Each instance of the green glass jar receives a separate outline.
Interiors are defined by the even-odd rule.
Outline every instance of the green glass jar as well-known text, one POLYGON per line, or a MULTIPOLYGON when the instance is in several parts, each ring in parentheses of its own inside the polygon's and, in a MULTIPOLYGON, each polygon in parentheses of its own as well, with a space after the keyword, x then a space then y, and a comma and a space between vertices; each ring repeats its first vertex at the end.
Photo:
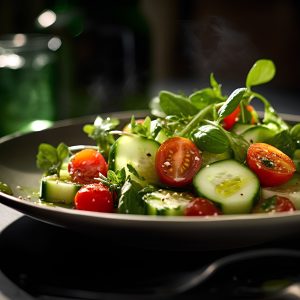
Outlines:
POLYGON ((33 130, 40 130, 48 127, 55 118, 56 114, 55 109, 56 105, 55 101, 57 88, 57 72, 56 68, 57 52, 61 44, 60 38, 46 35, 35 35, 15 34, 0 38, 0 105, 1 109, 0 130, 0 136, 18 132, 25 132, 33 130))

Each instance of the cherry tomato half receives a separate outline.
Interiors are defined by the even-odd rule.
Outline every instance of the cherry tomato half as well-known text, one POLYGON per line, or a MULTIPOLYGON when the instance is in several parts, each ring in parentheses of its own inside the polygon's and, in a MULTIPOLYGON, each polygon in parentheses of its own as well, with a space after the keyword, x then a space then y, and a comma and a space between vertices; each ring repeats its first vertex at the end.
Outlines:
MULTIPOLYGON (((230 115, 226 116, 223 120, 223 128, 227 130, 229 130, 238 122, 241 110, 239 105, 230 115)), ((258 120, 257 119, 256 111, 255 111, 254 107, 250 105, 246 105, 246 109, 250 112, 252 116, 251 120, 251 124, 256 124, 258 120)))
POLYGON ((82 184, 86 184, 90 183, 97 182, 94 178, 99 177, 99 172, 105 176, 107 175, 108 166, 102 154, 97 151, 93 149, 85 149, 76 153, 71 159, 68 165, 68 170, 71 176, 73 182, 82 184))
POLYGON ((204 198, 197 197, 190 201, 187 206, 185 210, 185 215, 188 216, 210 216, 219 215, 222 213, 221 212, 216 206, 213 202, 204 198))
POLYGON ((76 193, 74 201, 76 209, 82 210, 102 212, 113 212, 114 207, 112 194, 106 186, 101 183, 96 183, 92 184, 85 185, 76 193))
POLYGON ((288 181, 293 175, 296 170, 294 163, 287 155, 278 149, 268 144, 264 143, 254 143, 248 148, 246 161, 249 167, 258 177, 262 186, 274 186, 282 184, 288 181))
POLYGON ((180 187, 191 183, 194 176, 197 173, 201 166, 202 158, 200 152, 196 146, 193 142, 186 138, 180 137, 174 137, 167 140, 160 146, 156 155, 156 170, 159 177, 162 183, 166 184, 173 187, 180 187))
POLYGON ((295 211, 296 209, 292 201, 285 197, 284 197, 276 195, 269 198, 263 200, 258 204, 254 210, 254 213, 263 213, 280 212, 284 212, 295 211))

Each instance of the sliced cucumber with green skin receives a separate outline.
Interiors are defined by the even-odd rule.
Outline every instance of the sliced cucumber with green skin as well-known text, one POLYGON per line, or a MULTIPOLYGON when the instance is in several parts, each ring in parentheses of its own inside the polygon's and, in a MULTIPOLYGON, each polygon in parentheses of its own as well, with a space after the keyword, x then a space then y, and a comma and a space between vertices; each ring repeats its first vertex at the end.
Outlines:
POLYGON ((295 206, 297 210, 300 210, 300 174, 296 173, 295 173, 291 179, 287 182, 283 184, 278 186, 262 188, 262 190, 261 195, 263 199, 266 199, 276 195, 278 196, 285 197, 292 201, 295 206))
POLYGON ((133 136, 123 135, 115 142, 111 149, 109 156, 109 168, 112 170, 120 170, 124 167, 128 176, 128 173, 133 179, 143 185, 150 184, 158 184, 159 182, 155 167, 155 159, 157 151, 160 145, 156 141, 137 136, 133 136), (129 164, 136 170, 140 177, 142 177, 146 180, 141 180, 129 172, 127 165, 129 164))
POLYGON ((256 175, 244 165, 234 160, 230 159, 228 160, 218 161, 201 169, 194 178, 193 183, 194 186, 198 195, 208 199, 218 204, 224 214, 239 214, 250 213, 253 207, 257 201, 260 193, 260 184, 256 175))
POLYGON ((170 215, 168 216, 184 215, 184 212, 187 205, 194 197, 190 194, 186 192, 177 192, 169 190, 161 189, 144 195, 143 198, 146 204, 146 213, 149 215, 170 215))
POLYGON ((231 131, 239 135, 243 133, 247 130, 254 127, 254 125, 249 124, 237 123, 232 127, 231 131))
POLYGON ((74 203, 74 198, 77 192, 82 186, 82 185, 70 182, 59 180, 57 176, 49 176, 42 178, 42 179, 40 187, 40 199, 47 202, 66 204, 70 205, 74 203))
POLYGON ((257 126, 249 128, 241 134, 244 138, 246 140, 250 143, 264 142, 268 140, 270 138, 274 136, 275 132, 271 129, 265 126, 261 125, 257 125, 257 126))

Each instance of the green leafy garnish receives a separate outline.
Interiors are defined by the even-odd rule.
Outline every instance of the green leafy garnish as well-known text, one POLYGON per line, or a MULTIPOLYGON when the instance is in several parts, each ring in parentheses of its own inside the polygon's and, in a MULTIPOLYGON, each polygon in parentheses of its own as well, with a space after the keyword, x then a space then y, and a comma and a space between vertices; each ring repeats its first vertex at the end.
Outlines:
POLYGON ((129 172, 128 176, 124 167, 122 169, 114 171, 112 170, 108 170, 107 175, 107 177, 106 177, 100 173, 99 172, 99 176, 98 180, 102 183, 110 188, 110 190, 115 191, 118 193, 127 180, 131 181, 131 177, 130 174, 134 175, 138 180, 144 181, 145 179, 141 176, 139 175, 137 171, 132 165, 128 164, 127 163, 127 168, 129 172))
POLYGON ((227 98, 222 95, 221 86, 216 80, 214 77, 213 72, 210 76, 210 81, 211 87, 205 88, 195 92, 189 96, 189 98, 190 102, 200 110, 211 104, 216 103, 222 102, 226 100, 226 99, 227 98))
POLYGON ((152 137, 151 126, 151 118, 148 116, 146 117, 142 123, 136 121, 134 116, 131 117, 130 128, 131 133, 136 134, 143 137, 151 139, 154 137, 152 137))
POLYGON ((203 151, 207 151, 211 153, 218 153, 216 154, 222 153, 228 151, 230 147, 230 143, 228 138, 224 132, 217 126, 212 125, 208 124, 209 125, 205 125, 201 126, 197 129, 195 131, 192 135, 192 139, 195 144, 203 151))
POLYGON ((246 87, 250 89, 251 86, 254 86, 266 83, 272 80, 275 75, 276 71, 275 65, 274 65, 273 61, 264 59, 261 59, 256 62, 252 67, 248 73, 246 80, 246 87))
POLYGON ((246 88, 239 88, 235 90, 234 90, 222 106, 218 111, 218 114, 220 119, 225 117, 229 115, 234 111, 241 101, 246 91, 246 88))
POLYGON ((131 214, 145 214, 146 212, 146 208, 145 203, 142 198, 144 194, 140 194, 138 193, 142 190, 142 186, 138 183, 134 181, 132 181, 128 179, 122 187, 118 205, 118 210, 120 213, 131 214))
POLYGON ((283 130, 274 135, 273 137, 267 140, 267 143, 277 148, 289 156, 292 157, 294 152, 296 149, 296 144, 288 130, 283 130))
POLYGON ((56 175, 58 176, 62 165, 66 158, 68 158, 70 154, 68 146, 63 143, 60 143, 55 149, 55 147, 51 145, 46 143, 43 143, 39 145, 36 163, 38 168, 44 171, 45 176, 57 174, 56 175))
POLYGON ((195 115, 198 111, 197 107, 192 104, 188 99, 188 98, 181 95, 179 95, 166 91, 161 91, 159 95, 160 105, 160 106, 166 115, 191 116, 195 115))
POLYGON ((95 119, 95 120, 94 124, 87 124, 83 127, 83 131, 88 134, 88 136, 96 142, 96 144, 99 148, 99 152, 106 158, 108 157, 109 151, 111 146, 114 142, 115 140, 114 136, 110 133, 111 130, 116 128, 119 124, 119 120, 115 118, 108 118, 104 119, 99 116, 95 119))

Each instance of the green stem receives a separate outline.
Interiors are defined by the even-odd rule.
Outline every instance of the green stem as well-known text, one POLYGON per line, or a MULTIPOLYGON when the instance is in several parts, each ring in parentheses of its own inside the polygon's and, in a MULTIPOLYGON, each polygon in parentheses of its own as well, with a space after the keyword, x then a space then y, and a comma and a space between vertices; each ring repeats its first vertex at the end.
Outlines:
POLYGON ((265 97, 258 93, 251 91, 252 97, 253 98, 257 98, 263 102, 264 106, 270 108, 271 106, 269 102, 265 97))
MULTIPOLYGON (((211 104, 209 105, 197 113, 192 120, 188 123, 186 127, 177 134, 177 136, 184 136, 191 132, 201 120, 203 120, 206 115, 211 111, 213 110, 216 104, 211 104)), ((221 105, 220 106, 224 103, 217 103, 221 105)))

